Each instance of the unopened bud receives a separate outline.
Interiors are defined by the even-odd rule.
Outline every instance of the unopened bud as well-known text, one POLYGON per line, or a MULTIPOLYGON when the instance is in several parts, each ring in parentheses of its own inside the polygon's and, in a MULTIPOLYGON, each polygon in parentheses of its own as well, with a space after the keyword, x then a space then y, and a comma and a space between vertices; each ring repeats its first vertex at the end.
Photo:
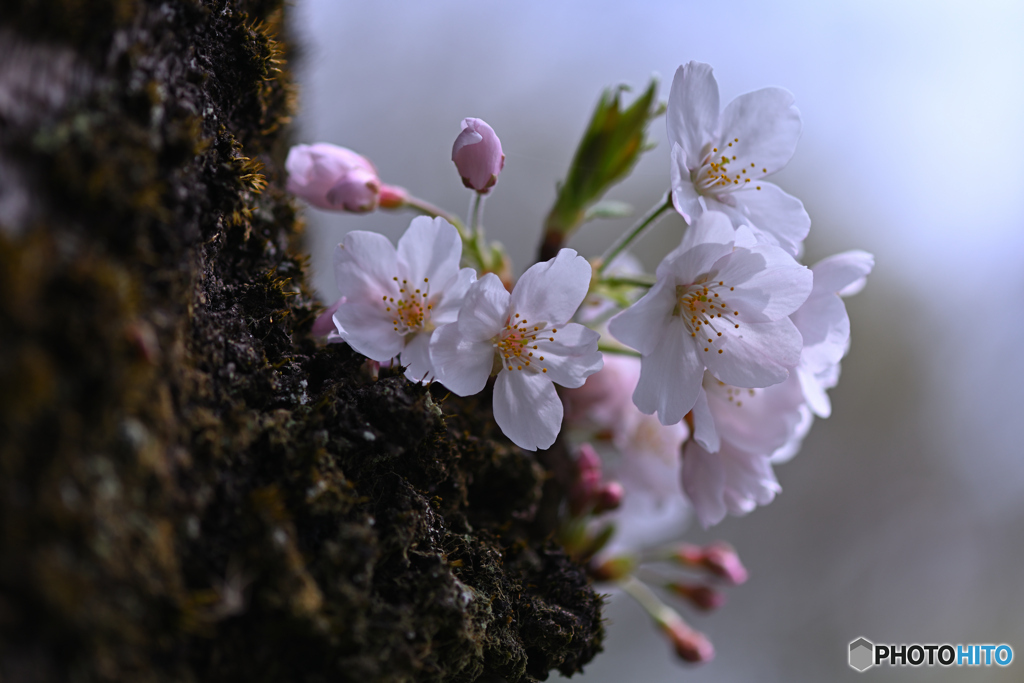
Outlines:
POLYGON ((630 575, 636 567, 637 562, 634 557, 627 555, 618 555, 610 558, 591 568, 589 572, 595 581, 615 581, 620 580, 630 575))
POLYGON ((672 555, 672 559, 679 563, 690 567, 702 569, 734 585, 744 584, 748 577, 748 572, 742 564, 735 550, 727 544, 722 542, 717 542, 705 547, 683 544, 677 547, 672 555))
POLYGON ((406 205, 409 199, 409 193, 405 188, 383 184, 381 184, 379 195, 379 206, 383 209, 397 209, 406 205))
POLYGON ((292 147, 286 160, 288 176, 287 190, 318 208, 361 213, 372 211, 377 208, 381 184, 375 169, 367 159, 349 149, 326 143, 319 143, 311 145, 299 145, 292 147))
POLYGON ((492 128, 483 120, 476 118, 466 118, 461 123, 462 129, 453 146, 452 157, 465 186, 482 194, 487 193, 496 183, 504 164, 505 159, 499 139, 492 128))
POLYGON ((579 448, 579 454, 576 461, 576 478, 571 484, 568 497, 570 510, 573 515, 580 515, 595 505, 602 489, 601 477, 602 473, 602 462, 595 449, 589 443, 584 443, 579 448))
POLYGON ((669 618, 659 624, 664 632, 668 635, 679 657, 685 661, 693 663, 710 662, 714 657, 714 650, 713 646, 706 636, 690 627, 676 614, 673 618, 669 618))
POLYGON ((707 585, 694 585, 681 582, 667 584, 667 588, 677 595, 685 599, 698 609, 705 611, 710 611, 718 608, 724 603, 725 597, 722 593, 707 585))
POLYGON ((614 481, 603 484, 597 493, 594 499, 594 513, 597 514, 617 509, 621 505, 624 494, 623 486, 619 483, 614 481))
POLYGON ((346 297, 341 297, 339 300, 325 310, 313 323, 311 332, 314 337, 326 337, 328 342, 338 342, 342 341, 339 328, 333 317, 339 306, 346 301, 346 297))
POLYGON ((716 542, 704 548, 703 565, 715 575, 735 585, 743 584, 748 578, 748 572, 742 564, 735 550, 726 543, 716 542))

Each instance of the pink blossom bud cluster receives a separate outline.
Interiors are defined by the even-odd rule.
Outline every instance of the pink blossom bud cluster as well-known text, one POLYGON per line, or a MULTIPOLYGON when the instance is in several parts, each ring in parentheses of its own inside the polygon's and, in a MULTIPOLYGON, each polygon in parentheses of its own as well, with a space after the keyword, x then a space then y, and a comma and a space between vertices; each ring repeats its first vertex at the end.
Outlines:
POLYGON ((590 444, 585 443, 580 446, 575 466, 575 478, 569 487, 568 502, 571 515, 578 516, 586 513, 599 514, 616 509, 621 503, 624 492, 621 484, 616 481, 602 481, 602 462, 599 455, 590 444))

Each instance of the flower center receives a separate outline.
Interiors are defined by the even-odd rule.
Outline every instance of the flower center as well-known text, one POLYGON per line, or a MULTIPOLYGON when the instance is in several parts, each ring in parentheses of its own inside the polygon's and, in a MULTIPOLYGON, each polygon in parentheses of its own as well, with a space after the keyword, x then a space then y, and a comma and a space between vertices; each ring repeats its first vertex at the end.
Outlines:
POLYGON ((429 278, 424 278, 422 287, 414 289, 405 279, 399 281, 398 277, 393 278, 399 288, 398 298, 383 295, 383 301, 387 312, 392 313, 394 330, 401 335, 406 335, 432 331, 434 327, 431 321, 431 313, 434 303, 430 298, 429 278))
POLYGON ((543 366, 544 356, 540 355, 539 344, 545 341, 553 342, 557 333, 557 328, 549 328, 546 322, 531 324, 518 313, 509 316, 504 328, 494 339, 494 346, 497 360, 508 371, 529 371, 547 373, 547 368, 543 366))
MULTIPOLYGON (((676 303, 671 314, 681 319, 692 337, 696 339, 705 352, 709 352, 723 335, 723 330, 732 325, 734 329, 739 328, 738 319, 739 312, 731 309, 719 292, 734 291, 733 287, 726 288, 724 281, 707 283, 707 276, 702 276, 695 285, 676 285, 676 303)), ((724 349, 719 348, 717 353, 722 354, 724 349)))
MULTIPOLYGON (((704 155, 701 168, 691 170, 691 181, 699 193, 706 195, 713 195, 731 192, 746 187, 766 173, 768 169, 762 168, 758 173, 756 163, 745 159, 737 162, 739 138, 735 138, 723 149, 714 147, 704 155)), ((760 185, 754 185, 755 189, 760 190, 760 185)))

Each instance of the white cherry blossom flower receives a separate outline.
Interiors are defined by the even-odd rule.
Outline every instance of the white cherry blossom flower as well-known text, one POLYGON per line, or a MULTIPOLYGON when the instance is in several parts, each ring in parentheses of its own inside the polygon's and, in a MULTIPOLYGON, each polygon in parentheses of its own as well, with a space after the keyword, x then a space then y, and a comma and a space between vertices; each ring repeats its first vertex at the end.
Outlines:
POLYGON ((794 256, 799 253, 810 226, 810 219, 800 201, 763 179, 784 167, 793 155, 803 125, 792 94, 781 88, 769 87, 739 96, 720 113, 718 85, 708 64, 691 62, 677 69, 670 92, 667 113, 668 136, 671 146, 672 197, 675 208, 689 224, 706 211, 720 211, 728 215, 735 226, 748 224, 794 256))
POLYGON ((862 289, 874 264, 874 257, 866 251, 854 250, 827 257, 810 268, 814 274, 813 288, 807 300, 791 317, 803 337, 804 345, 796 371, 809 407, 817 416, 825 418, 831 414, 831 405, 826 390, 835 386, 839 376, 839 362, 849 349, 850 323, 842 297, 855 294, 862 289))
POLYGON ((744 451, 727 442, 723 442, 719 452, 709 453, 696 442, 692 441, 686 444, 683 453, 683 487, 701 524, 706 528, 718 523, 728 514, 740 516, 748 513, 758 506, 770 503, 781 490, 771 466, 770 458, 766 455, 744 451))
POLYGON ((799 381, 793 374, 784 382, 765 388, 739 388, 727 385, 706 373, 693 412, 693 439, 683 447, 683 488, 702 524, 707 527, 720 522, 727 513, 741 515, 770 502, 780 490, 772 469, 773 455, 783 449, 794 449, 792 442, 799 443, 805 434, 804 423, 805 405, 799 381))
POLYGON ((416 217, 399 241, 397 250, 385 236, 359 230, 348 233, 335 252, 335 273, 338 286, 343 295, 333 317, 339 336, 355 350, 373 360, 381 362, 400 356, 408 379, 415 381, 429 381, 434 373, 429 356, 429 341, 436 328, 456 320, 459 308, 471 283, 475 281, 475 273, 471 268, 459 269, 462 245, 457 229, 441 218, 416 217))
POLYGON ((439 327, 430 345, 430 354, 438 381, 460 396, 472 395, 482 390, 493 370, 497 372, 493 397, 493 410, 497 424, 516 445, 528 450, 550 447, 557 435, 563 418, 563 407, 552 383, 573 388, 583 385, 587 377, 602 368, 602 358, 597 349, 598 334, 577 323, 568 322, 576 312, 588 290, 591 274, 590 264, 571 249, 562 249, 554 259, 533 265, 521 276, 510 296, 495 274, 487 274, 470 287, 456 322, 439 327))
POLYGON ((679 247, 663 259, 656 272, 657 282, 640 300, 608 322, 611 335, 640 352, 642 360, 640 380, 632 398, 639 409, 648 415, 656 411, 663 425, 678 423, 697 401, 705 369, 727 384, 747 388, 765 387, 784 381, 798 361, 802 344, 799 332, 788 316, 805 301, 812 287, 812 273, 779 247, 754 242, 733 227, 728 217, 718 212, 706 212, 687 231, 679 247))

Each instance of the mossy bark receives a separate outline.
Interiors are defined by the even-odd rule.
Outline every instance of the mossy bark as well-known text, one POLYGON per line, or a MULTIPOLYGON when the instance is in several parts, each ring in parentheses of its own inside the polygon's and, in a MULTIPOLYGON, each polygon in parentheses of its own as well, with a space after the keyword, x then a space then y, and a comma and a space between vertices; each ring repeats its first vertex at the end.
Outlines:
POLYGON ((281 0, 7 0, 0 4, 0 681, 543 681, 553 667, 572 674, 601 648, 600 598, 537 521, 546 473, 535 458, 506 442, 494 427, 487 395, 459 402, 395 376, 370 377, 361 358, 343 345, 323 346, 309 336, 320 307, 308 287, 296 204, 284 193, 280 168, 294 96, 285 61, 281 0))

